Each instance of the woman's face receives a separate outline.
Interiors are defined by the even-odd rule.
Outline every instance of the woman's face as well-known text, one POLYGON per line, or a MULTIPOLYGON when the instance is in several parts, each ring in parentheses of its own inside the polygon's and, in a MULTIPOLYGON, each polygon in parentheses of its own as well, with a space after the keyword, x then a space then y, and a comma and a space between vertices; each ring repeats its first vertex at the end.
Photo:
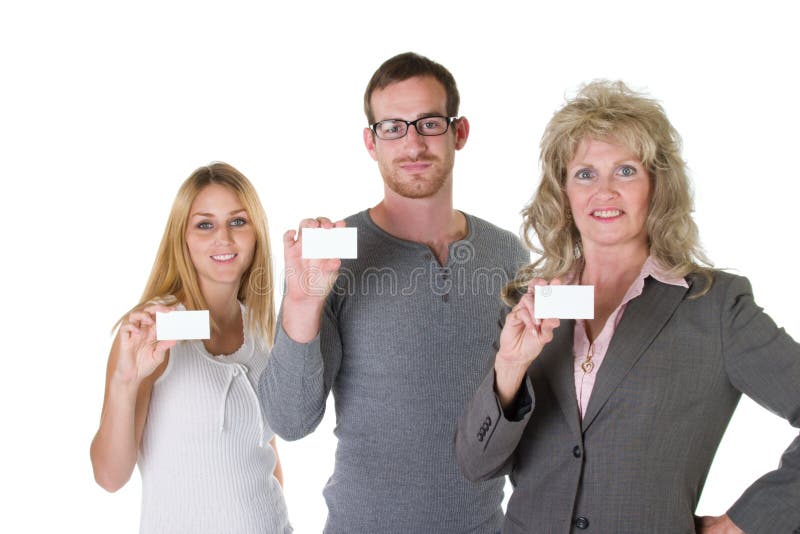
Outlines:
POLYGON ((190 211, 185 236, 191 260, 197 272, 202 289, 210 285, 226 284, 238 287, 242 276, 252 262, 256 240, 256 234, 248 215, 234 191, 222 185, 212 184, 202 189, 193 202, 190 211))
POLYGON ((587 138, 580 142, 572 160, 568 164, 565 188, 575 223, 580 233, 584 251, 600 248, 617 247, 621 245, 649 247, 646 226, 652 186, 650 176, 639 159, 626 148, 610 139, 605 141, 587 138))

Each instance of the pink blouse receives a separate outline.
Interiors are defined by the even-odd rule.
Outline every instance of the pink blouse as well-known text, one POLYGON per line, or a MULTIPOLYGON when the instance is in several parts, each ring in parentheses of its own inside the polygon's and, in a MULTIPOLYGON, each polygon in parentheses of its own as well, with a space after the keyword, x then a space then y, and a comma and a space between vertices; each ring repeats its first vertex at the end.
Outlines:
POLYGON ((648 257, 643 265, 640 273, 628 289, 620 304, 612 313, 607 320, 602 330, 593 343, 589 342, 584 321, 576 321, 574 331, 573 345, 574 365, 574 375, 576 394, 581 417, 585 414, 598 371, 603 361, 615 330, 621 319, 628 302, 642 293, 645 279, 650 276, 663 283, 677 286, 688 287, 687 282, 682 278, 670 277, 658 264, 653 257, 648 257), (587 356, 591 352, 590 363, 587 363, 587 356))

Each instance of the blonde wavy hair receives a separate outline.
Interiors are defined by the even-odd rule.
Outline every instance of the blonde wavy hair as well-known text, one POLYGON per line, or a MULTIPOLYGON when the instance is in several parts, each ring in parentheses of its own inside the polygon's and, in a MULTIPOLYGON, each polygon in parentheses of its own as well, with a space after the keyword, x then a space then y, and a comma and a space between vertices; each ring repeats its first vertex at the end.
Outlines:
POLYGON ((186 230, 192 204, 199 193, 207 186, 215 184, 227 187, 235 193, 247 213, 256 237, 252 263, 241 277, 237 297, 248 310, 245 328, 249 335, 263 348, 269 348, 273 340, 276 320, 273 301, 273 285, 270 242, 266 215, 255 189, 249 180, 232 166, 221 162, 214 162, 197 169, 183 182, 174 200, 163 236, 148 280, 140 301, 131 311, 141 307, 151 302, 182 303, 187 310, 208 309, 207 304, 200 288, 196 271, 190 257, 186 239, 186 230))
POLYGON ((540 145, 541 181, 531 201, 523 210, 522 238, 527 246, 541 257, 519 271, 515 280, 503 289, 503 298, 509 305, 516 301, 531 278, 538 277, 550 280, 578 270, 582 261, 581 236, 570 214, 569 204, 565 191, 568 164, 572 160, 580 142, 586 139, 611 140, 624 146, 639 158, 651 177, 652 192, 646 226, 651 255, 673 276, 682 277, 695 272, 705 280, 705 286, 699 294, 706 293, 712 282, 711 265, 700 246, 697 226, 692 217, 693 201, 685 162, 682 158, 680 136, 668 120, 662 106, 656 101, 633 91, 620 81, 597 80, 587 84, 553 116, 547 126, 540 145), (537 237, 540 247, 534 243, 533 236, 537 237))

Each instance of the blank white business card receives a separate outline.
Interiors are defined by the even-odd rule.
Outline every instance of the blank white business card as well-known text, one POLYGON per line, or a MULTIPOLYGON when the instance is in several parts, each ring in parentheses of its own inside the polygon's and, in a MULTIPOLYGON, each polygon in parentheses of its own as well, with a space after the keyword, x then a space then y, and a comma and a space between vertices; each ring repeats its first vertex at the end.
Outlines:
POLYGON ((208 310, 194 310, 190 311, 174 311, 166 313, 156 312, 156 338, 158 341, 165 340, 179 340, 210 339, 210 319, 208 310))
POLYGON ((534 314, 537 319, 553 318, 564 319, 594 319, 594 286, 586 285, 548 285, 546 286, 535 286, 534 301, 534 314))
POLYGON ((328 229, 318 228, 302 228, 302 257, 306 259, 326 259, 330 258, 351 259, 357 258, 357 228, 353 227, 346 228, 332 228, 328 229))

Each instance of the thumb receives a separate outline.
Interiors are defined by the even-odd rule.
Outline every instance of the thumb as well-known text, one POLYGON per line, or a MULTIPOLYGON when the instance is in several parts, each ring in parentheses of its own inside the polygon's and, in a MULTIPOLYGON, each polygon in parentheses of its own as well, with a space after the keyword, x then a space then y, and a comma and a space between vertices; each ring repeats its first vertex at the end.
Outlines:
POLYGON ((157 341, 154 351, 157 361, 161 361, 165 358, 166 352, 177 344, 177 340, 168 340, 166 341, 157 341))

